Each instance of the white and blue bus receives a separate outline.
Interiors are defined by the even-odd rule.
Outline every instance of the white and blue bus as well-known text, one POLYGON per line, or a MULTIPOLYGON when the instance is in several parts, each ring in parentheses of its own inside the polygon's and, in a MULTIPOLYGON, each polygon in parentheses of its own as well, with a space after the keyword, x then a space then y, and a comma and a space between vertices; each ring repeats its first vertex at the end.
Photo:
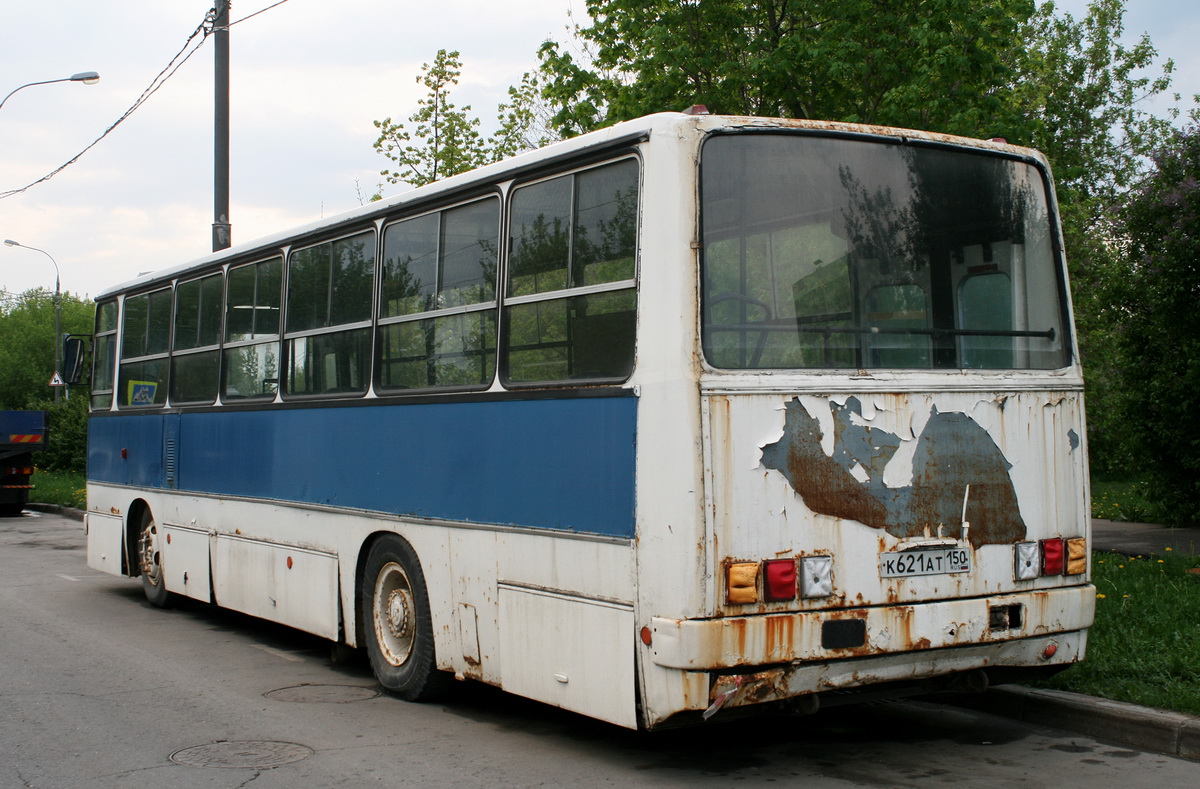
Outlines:
POLYGON ((1093 612, 1082 384, 1051 178, 1041 154, 1004 143, 841 123, 714 116, 699 110, 629 121, 112 288, 98 297, 88 461, 88 565, 140 579, 150 602, 163 607, 179 596, 212 603, 366 650, 381 686, 407 700, 429 699, 454 678, 478 681, 623 726, 648 728, 782 705, 804 710, 864 692, 898 694, 1054 671, 1082 659, 1093 612))

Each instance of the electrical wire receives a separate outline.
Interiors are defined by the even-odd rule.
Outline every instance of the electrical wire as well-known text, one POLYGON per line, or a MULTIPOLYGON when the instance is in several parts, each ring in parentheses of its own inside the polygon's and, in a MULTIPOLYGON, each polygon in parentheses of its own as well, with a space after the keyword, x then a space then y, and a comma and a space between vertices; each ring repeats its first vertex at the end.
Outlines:
MULTIPOLYGON (((0 192, 0 200, 22 193, 39 184, 49 180, 74 163, 106 137, 138 109, 172 77, 200 48, 215 29, 214 25, 216 12, 215 8, 207 12, 204 19, 188 38, 180 49, 154 78, 149 85, 132 105, 98 137, 72 158, 49 173, 23 187, 0 192), (193 45, 199 35, 200 39, 193 45)), ((230 24, 231 27, 285 3, 290 0, 280 0, 275 3, 230 24)))
POLYGON ((272 9, 289 1, 290 0, 277 0, 279 1, 260 10, 229 24, 229 27, 231 27, 272 9))

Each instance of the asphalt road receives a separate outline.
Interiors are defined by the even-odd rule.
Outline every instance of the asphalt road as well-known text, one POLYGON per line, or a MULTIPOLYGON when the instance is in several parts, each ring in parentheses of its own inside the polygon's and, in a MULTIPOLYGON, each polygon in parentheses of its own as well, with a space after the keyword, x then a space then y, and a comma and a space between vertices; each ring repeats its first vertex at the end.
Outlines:
POLYGON ((469 683, 442 704, 412 705, 379 694, 364 661, 332 665, 328 642, 194 602, 165 612, 145 604, 137 581, 94 573, 85 567, 84 537, 79 522, 54 515, 29 513, 0 521, 0 787, 80 787, 534 787, 656 786, 661 787, 800 785, 807 787, 1050 786, 1195 787, 1198 764, 938 703, 909 702, 827 710, 807 718, 760 718, 650 734, 630 732, 469 683))

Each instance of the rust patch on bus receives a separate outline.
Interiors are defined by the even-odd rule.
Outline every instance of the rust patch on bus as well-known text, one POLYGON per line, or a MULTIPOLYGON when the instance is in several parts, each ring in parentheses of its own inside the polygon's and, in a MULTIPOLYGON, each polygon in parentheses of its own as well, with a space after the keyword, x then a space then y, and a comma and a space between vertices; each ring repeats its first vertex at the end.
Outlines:
POLYGON ((976 548, 986 544, 1008 544, 1025 539, 1026 527, 1021 516, 1009 471, 1011 467, 987 431, 965 413, 932 411, 914 449, 912 485, 892 488, 883 483, 884 469, 899 447, 903 439, 882 429, 854 423, 852 415, 862 416, 859 400, 850 397, 844 405, 830 404, 834 419, 834 449, 828 456, 820 445, 824 434, 818 420, 809 414, 798 397, 786 405, 784 432, 779 441, 761 447, 763 467, 781 472, 809 509, 829 516, 854 520, 902 539, 945 532, 945 536, 964 539, 976 548), (964 509, 969 527, 963 535, 964 509), (857 468, 864 482, 852 472, 857 468))

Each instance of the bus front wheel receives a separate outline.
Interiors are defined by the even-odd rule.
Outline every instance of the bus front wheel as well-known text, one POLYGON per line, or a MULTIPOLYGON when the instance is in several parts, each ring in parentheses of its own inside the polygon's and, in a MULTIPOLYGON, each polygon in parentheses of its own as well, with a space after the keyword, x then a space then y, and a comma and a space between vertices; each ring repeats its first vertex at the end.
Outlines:
POLYGON ((437 670, 428 595, 422 571, 415 552, 405 540, 393 535, 382 537, 371 547, 364 572, 361 593, 361 612, 367 650, 374 674, 388 692, 408 701, 426 701, 437 697, 445 688, 449 676, 437 670))
POLYGON ((148 601, 154 606, 160 608, 167 608, 171 606, 172 596, 165 587, 161 557, 161 533, 149 509, 144 509, 141 516, 137 544, 137 554, 143 591, 148 601))

